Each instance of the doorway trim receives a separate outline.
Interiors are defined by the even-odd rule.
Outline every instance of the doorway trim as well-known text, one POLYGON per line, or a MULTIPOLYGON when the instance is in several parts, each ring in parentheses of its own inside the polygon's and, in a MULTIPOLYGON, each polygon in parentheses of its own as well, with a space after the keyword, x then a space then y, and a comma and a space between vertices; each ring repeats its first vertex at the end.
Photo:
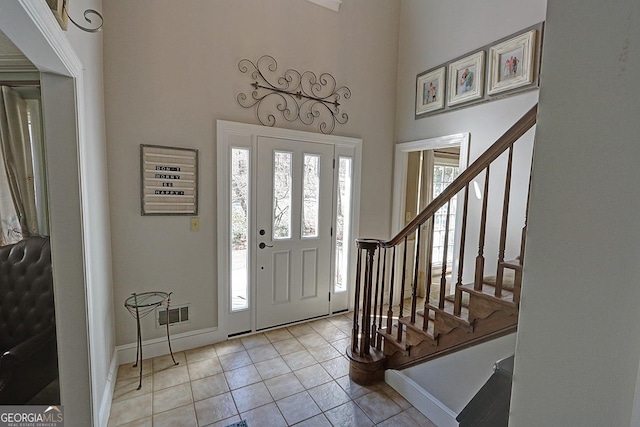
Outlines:
POLYGON ((400 231, 404 226, 404 220, 403 210, 406 200, 407 162, 409 153, 419 151, 450 147, 460 147, 460 171, 465 170, 468 164, 470 133, 460 133, 451 135, 431 138, 396 144, 395 149, 394 179, 393 200, 392 225, 392 234, 394 235, 400 231))
MULTIPOLYGON (((392 235, 396 235, 404 226, 404 208, 406 201, 406 190, 408 166, 408 159, 409 153, 418 151, 431 150, 440 148, 455 147, 460 147, 460 158, 459 169, 461 173, 469 165, 470 139, 470 132, 437 137, 418 140, 396 144, 395 151, 393 200, 392 223, 392 235)), ((456 215, 456 221, 454 247, 454 254, 459 253, 459 246, 460 238, 459 233, 461 226, 461 215, 456 215)), ((455 257, 452 274, 457 273, 457 263, 455 257)), ((400 291, 399 286, 395 293, 394 298, 399 298, 400 291)))
MULTIPOLYGON (((359 236, 361 166, 362 158, 362 139, 346 137, 271 127, 220 120, 217 120, 217 158, 216 162, 217 176, 217 231, 218 325, 218 330, 224 338, 229 334, 230 299, 229 295, 230 273, 229 245, 231 237, 229 231, 230 215, 229 210, 224 207, 230 204, 229 193, 230 184, 228 159, 231 147, 256 147, 258 137, 282 138, 306 142, 332 144, 336 147, 335 154, 336 158, 341 155, 340 148, 352 150, 353 154, 352 187, 351 235, 350 262, 349 283, 355 283, 355 263, 356 259, 355 236, 359 236)), ((347 309, 353 309, 354 287, 350 286, 344 295, 347 299, 347 309)), ((255 303, 250 306, 251 314, 251 331, 256 331, 255 303)), ((250 286, 251 298, 255 297, 255 290, 250 286)), ((255 262, 252 255, 249 264, 255 262)), ((249 225, 250 234, 253 226, 249 225)), ((333 240, 335 244, 335 234, 333 240)), ((254 280, 253 276, 250 281, 254 280)))
MULTIPOLYGON (((105 304, 96 301, 89 284, 92 273, 92 257, 95 239, 90 232, 86 212, 90 212, 87 184, 89 166, 86 151, 88 145, 86 133, 85 92, 82 63, 45 2, 22 0, 1 1, 0 27, 7 36, 41 72, 42 107, 44 118, 45 147, 47 151, 46 164, 49 189, 49 207, 57 342, 61 400, 68 416, 81 425, 106 425, 111 405, 114 377, 99 384, 98 378, 104 375, 102 359, 93 349, 104 346, 95 344, 97 321, 89 314, 95 304, 105 304)), ((116 367, 113 359, 109 368, 111 374, 116 367)))

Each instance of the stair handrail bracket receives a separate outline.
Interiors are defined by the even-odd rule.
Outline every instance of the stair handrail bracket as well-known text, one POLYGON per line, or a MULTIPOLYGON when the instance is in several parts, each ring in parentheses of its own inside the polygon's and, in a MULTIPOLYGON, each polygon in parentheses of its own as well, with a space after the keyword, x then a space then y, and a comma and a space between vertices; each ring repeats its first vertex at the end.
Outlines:
MULTIPOLYGON (((350 360, 350 378, 358 384, 369 385, 384 379, 384 369, 399 369, 513 332, 516 328, 524 259, 524 249, 527 221, 528 193, 521 234, 517 240, 520 246, 515 260, 505 260, 507 241, 515 247, 514 239, 507 240, 507 228, 510 212, 519 210, 509 209, 515 143, 536 124, 537 110, 536 104, 501 136, 395 236, 387 240, 371 238, 356 239, 356 277, 354 289, 354 310, 351 342, 346 352, 350 360), (472 283, 462 283, 465 253, 475 241, 467 241, 470 185, 479 176, 485 179, 481 210, 477 214, 479 221, 478 252, 474 262, 467 262, 472 283), (443 208, 447 216, 445 230, 449 230, 449 213, 453 211, 451 202, 459 196, 456 215, 461 215, 458 246, 460 252, 452 255, 458 261, 456 278, 451 263, 449 232, 444 233, 444 248, 434 257, 433 247, 436 213, 443 208), (493 162, 508 151, 500 217, 495 215, 496 207, 488 208, 490 172, 497 168, 493 162), (497 261, 495 276, 486 276, 491 267, 486 261, 485 241, 499 241, 499 248, 487 248, 497 261), (488 216, 500 222, 499 236, 495 238, 496 227, 486 227, 488 216)), ((502 160, 497 166, 504 167, 502 160)), ((495 180, 492 173, 492 187, 495 180)))

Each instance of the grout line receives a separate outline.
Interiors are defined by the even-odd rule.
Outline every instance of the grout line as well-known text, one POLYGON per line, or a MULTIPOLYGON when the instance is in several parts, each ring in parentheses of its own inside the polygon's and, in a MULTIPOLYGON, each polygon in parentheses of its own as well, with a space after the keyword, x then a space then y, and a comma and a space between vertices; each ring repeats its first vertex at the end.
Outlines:
MULTIPOLYGON (((299 337, 292 334, 287 327, 281 328, 288 332, 292 336, 271 341, 268 336, 264 333, 251 336, 253 338, 262 335, 267 339, 267 342, 258 346, 247 347, 242 341, 240 337, 232 339, 240 343, 242 349, 238 351, 234 351, 226 354, 233 354, 245 351, 249 355, 248 351, 253 348, 270 345, 275 349, 278 355, 269 359, 263 360, 257 363, 266 362, 280 358, 291 371, 269 378, 269 380, 291 374, 300 382, 296 372, 314 365, 318 365, 331 379, 327 382, 316 385, 310 388, 305 387, 302 383, 303 391, 294 394, 306 393, 318 407, 321 412, 298 422, 302 422, 321 415, 328 420, 326 413, 341 406, 352 403, 361 410, 365 417, 373 422, 362 406, 338 383, 338 379, 348 377, 348 374, 335 378, 328 372, 322 364, 337 359, 345 358, 341 351, 333 343, 349 338, 350 330, 348 334, 341 329, 340 326, 329 321, 326 325, 322 322, 328 319, 321 319, 323 320, 300 324, 310 327, 313 332, 321 337, 323 341, 321 344, 307 347, 298 339, 299 337), (313 396, 308 390, 334 383, 349 397, 349 400, 324 411, 313 396), (296 353, 304 350, 314 360, 313 364, 294 370, 287 362, 284 357, 290 354, 296 353), (308 349, 323 346, 327 344, 338 352, 339 356, 320 362, 308 349), (301 346, 302 350, 285 354, 280 354, 273 344, 281 341, 295 339, 297 344, 301 346), (327 325, 335 328, 346 336, 332 341, 332 337, 326 338, 320 334, 327 325)), ((199 400, 197 402, 227 393, 231 395, 237 415, 241 420, 245 419, 240 412, 234 396, 227 380, 225 372, 230 372, 223 369, 220 360, 220 356, 217 351, 215 345, 211 345, 214 354, 204 359, 189 362, 185 354, 185 364, 189 374, 189 365, 208 360, 217 360, 222 371, 197 380, 200 380, 217 375, 221 375, 228 391, 199 400)), ((259 374, 261 381, 256 383, 245 385, 244 387, 261 383, 267 390, 272 401, 251 409, 243 413, 246 413, 270 405, 273 403, 284 420, 286 421, 284 414, 278 405, 271 391, 266 385, 266 381, 260 372, 256 368, 256 362, 249 356, 251 363, 243 367, 253 366, 259 374)), ((401 411, 379 422, 384 422, 400 414, 407 411, 412 407, 404 409, 391 398, 384 390, 378 388, 368 389, 363 395, 357 397, 358 399, 374 392, 377 392, 385 398, 399 406, 401 411)), ((196 402, 193 387, 193 381, 189 375, 189 390, 191 394, 191 405, 194 411, 196 420, 199 424, 198 414, 195 407, 196 402)), ((153 419, 156 414, 153 413, 153 406, 156 390, 154 390, 152 384, 151 397, 151 406, 152 410, 151 418, 153 426, 153 419)), ((155 377, 155 371, 153 371, 153 357, 151 360, 152 368, 150 376, 155 377)), ((347 322, 343 321, 342 327, 345 328, 347 322)), ((292 396, 286 396, 279 400, 285 399, 292 396)), ((352 319, 348 319, 350 324, 352 319)))

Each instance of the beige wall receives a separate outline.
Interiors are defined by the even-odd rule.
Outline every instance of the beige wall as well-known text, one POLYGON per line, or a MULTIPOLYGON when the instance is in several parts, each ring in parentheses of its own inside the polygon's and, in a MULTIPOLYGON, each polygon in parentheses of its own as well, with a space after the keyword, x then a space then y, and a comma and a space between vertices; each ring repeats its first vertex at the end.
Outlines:
MULTIPOLYGON (((236 96, 247 89, 249 78, 238 71, 238 62, 244 58, 255 60, 265 53, 276 57, 280 71, 290 68, 302 71, 329 72, 352 90, 352 98, 344 102, 344 109, 350 116, 348 124, 337 126, 334 134, 363 138, 363 164, 360 231, 363 236, 387 237, 390 223, 395 105, 397 38, 399 2, 384 0, 348 0, 336 13, 303 0, 223 0, 209 1, 111 0, 103 4, 106 26, 104 35, 106 112, 112 232, 114 289, 117 344, 134 343, 135 325, 121 303, 130 293, 159 289, 174 291, 174 303, 192 303, 192 322, 175 328, 176 333, 217 326, 216 215, 216 151, 215 128, 217 119, 256 123, 255 112, 238 106, 236 96), (139 173, 139 144, 154 144, 195 148, 200 152, 200 232, 189 232, 189 217, 141 217, 140 212, 139 173)), ((152 322, 143 322, 145 340, 161 336, 162 331, 152 327, 152 322)), ((277 126, 317 132, 316 127, 288 123, 279 118, 277 126)))

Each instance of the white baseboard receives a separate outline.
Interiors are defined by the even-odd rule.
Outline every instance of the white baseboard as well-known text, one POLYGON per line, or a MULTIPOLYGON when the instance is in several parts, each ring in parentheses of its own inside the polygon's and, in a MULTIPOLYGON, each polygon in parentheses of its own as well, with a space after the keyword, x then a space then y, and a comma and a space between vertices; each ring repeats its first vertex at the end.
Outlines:
MULTIPOLYGON (((214 327, 210 328, 187 332, 179 334, 171 335, 171 346, 174 353, 212 344, 227 339, 227 336, 214 327)), ((166 336, 162 337, 143 341, 143 358, 146 359, 169 354, 169 349, 166 336)), ((136 359, 136 343, 131 343, 116 347, 117 359, 118 366, 124 363, 133 363, 136 359)))
POLYGON ((95 424, 99 427, 107 427, 110 414, 110 411, 113 398, 118 367, 117 360, 117 350, 114 350, 110 364, 106 383, 103 391, 102 398, 99 409, 98 417, 95 424))
POLYGON ((439 427, 458 427, 459 423, 456 419, 457 414, 421 387, 414 381, 401 372, 396 370, 385 370, 385 382, 399 393, 417 409, 439 427))

